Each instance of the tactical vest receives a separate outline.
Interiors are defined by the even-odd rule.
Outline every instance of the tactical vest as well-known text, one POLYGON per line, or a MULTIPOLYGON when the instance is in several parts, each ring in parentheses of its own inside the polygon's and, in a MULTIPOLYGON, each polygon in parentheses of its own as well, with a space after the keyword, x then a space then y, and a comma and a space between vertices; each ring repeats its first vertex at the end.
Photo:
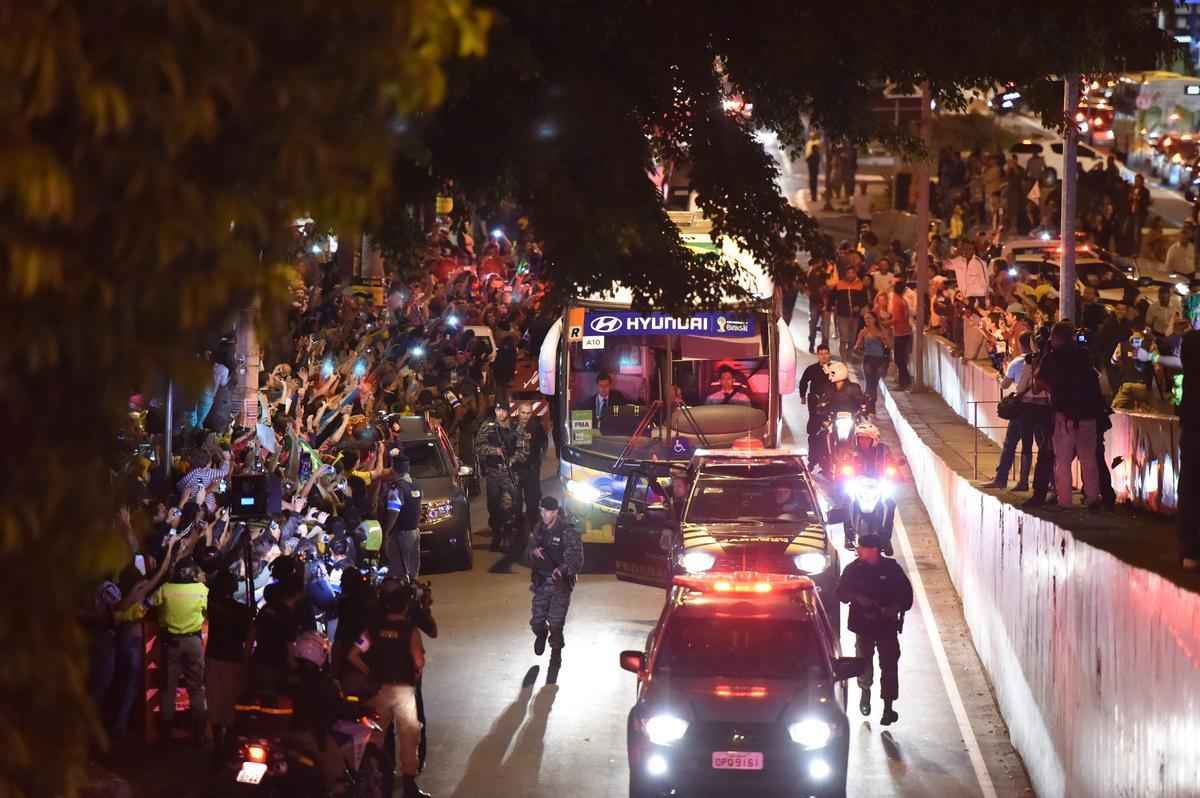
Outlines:
POLYGON ((406 480, 399 480, 393 485, 397 492, 399 501, 395 501, 389 496, 387 503, 388 510, 399 510, 399 515, 394 530, 401 531, 415 530, 419 527, 421 500, 421 491, 406 480))
POLYGON ((416 681, 416 669, 411 650, 411 641, 415 626, 406 619, 393 619, 385 616, 378 627, 371 635, 371 646, 369 650, 369 661, 372 677, 381 683, 415 685, 416 681))

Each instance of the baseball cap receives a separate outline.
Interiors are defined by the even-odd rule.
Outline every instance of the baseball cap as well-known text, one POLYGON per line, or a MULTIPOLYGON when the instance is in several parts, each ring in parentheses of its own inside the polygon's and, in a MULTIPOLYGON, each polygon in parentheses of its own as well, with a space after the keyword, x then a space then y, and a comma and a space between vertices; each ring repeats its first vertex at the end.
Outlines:
POLYGON ((549 511, 559 511, 560 505, 557 499, 551 496, 545 496, 538 502, 541 509, 549 511))

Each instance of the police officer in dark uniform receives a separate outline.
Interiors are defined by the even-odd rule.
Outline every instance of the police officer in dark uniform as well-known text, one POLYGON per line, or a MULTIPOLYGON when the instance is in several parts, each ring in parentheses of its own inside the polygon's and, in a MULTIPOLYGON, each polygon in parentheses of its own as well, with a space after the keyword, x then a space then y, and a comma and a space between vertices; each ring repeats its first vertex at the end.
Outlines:
POLYGON ((850 604, 848 627, 856 636, 856 656, 865 659, 865 669, 858 682, 861 691, 860 710, 865 717, 871 713, 870 693, 873 680, 873 662, 875 651, 879 654, 881 693, 884 703, 881 725, 889 725, 899 719, 892 705, 898 697, 898 662, 900 655, 898 635, 903 625, 903 614, 912 608, 913 596, 911 583, 901 567, 895 560, 880 553, 882 543, 878 535, 866 534, 858 540, 858 558, 845 568, 838 587, 838 597, 841 602, 850 604))
POLYGON ((548 635, 552 652, 551 663, 561 662, 561 650, 565 644, 563 631, 571 595, 577 576, 582 568, 584 559, 582 539, 572 522, 565 518, 556 498, 547 496, 540 501, 540 521, 530 535, 529 548, 532 599, 531 628, 535 637, 534 650, 538 656, 544 653, 548 635))
POLYGON ((394 725, 396 763, 403 778, 403 798, 430 798, 417 784, 416 777, 420 767, 420 751, 423 724, 419 702, 419 687, 426 660, 422 632, 435 639, 439 631, 430 611, 431 594, 406 580, 389 577, 380 588, 379 611, 360 642, 349 654, 349 663, 380 687, 370 704, 379 714, 385 727, 394 725))
POLYGON ((387 514, 384 529, 384 551, 392 573, 405 574, 415 579, 420 570, 420 535, 419 531, 421 496, 421 491, 412 481, 409 472, 410 465, 408 459, 401 456, 392 460, 391 468, 396 478, 387 486, 386 499, 387 514))
POLYGON ((486 490, 489 525, 492 537, 491 550, 499 550, 516 539, 515 533, 521 513, 520 492, 520 478, 529 457, 530 439, 528 432, 519 425, 511 424, 509 403, 505 400, 496 403, 494 420, 483 423, 475 437, 475 448, 487 482, 486 490))

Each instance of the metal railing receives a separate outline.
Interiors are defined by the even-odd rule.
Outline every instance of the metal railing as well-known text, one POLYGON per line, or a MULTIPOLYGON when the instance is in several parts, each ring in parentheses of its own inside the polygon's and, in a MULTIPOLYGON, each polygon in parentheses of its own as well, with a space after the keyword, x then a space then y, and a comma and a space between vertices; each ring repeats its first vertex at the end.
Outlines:
MULTIPOLYGON (((972 400, 967 403, 971 406, 972 416, 972 427, 974 431, 973 440, 973 480, 979 480, 979 459, 980 453, 979 444, 982 430, 1002 429, 1007 431, 1009 424, 980 426, 978 420, 978 406, 982 404, 998 405, 1000 400, 972 400)), ((1035 463, 1038 450, 1035 440, 1029 455, 1031 463, 1035 463)), ((1010 465, 1009 472, 1017 465, 1015 458, 1016 453, 1014 448, 1014 462, 1010 465)), ((1001 458, 1003 455, 1004 444, 1000 442, 1001 458)), ((1008 473, 1004 479, 1008 480, 1008 473)))

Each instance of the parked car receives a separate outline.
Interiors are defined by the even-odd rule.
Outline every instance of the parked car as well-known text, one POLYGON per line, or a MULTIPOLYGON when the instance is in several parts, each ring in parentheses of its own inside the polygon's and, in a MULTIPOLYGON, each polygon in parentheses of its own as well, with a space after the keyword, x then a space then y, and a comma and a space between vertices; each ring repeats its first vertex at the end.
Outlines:
POLYGON ((402 416, 393 419, 392 446, 399 445, 410 464, 410 473, 421 494, 420 532, 422 570, 470 570, 473 565, 472 527, 466 480, 473 474, 473 468, 460 462, 448 437, 440 425, 434 424, 419 416, 402 416))

